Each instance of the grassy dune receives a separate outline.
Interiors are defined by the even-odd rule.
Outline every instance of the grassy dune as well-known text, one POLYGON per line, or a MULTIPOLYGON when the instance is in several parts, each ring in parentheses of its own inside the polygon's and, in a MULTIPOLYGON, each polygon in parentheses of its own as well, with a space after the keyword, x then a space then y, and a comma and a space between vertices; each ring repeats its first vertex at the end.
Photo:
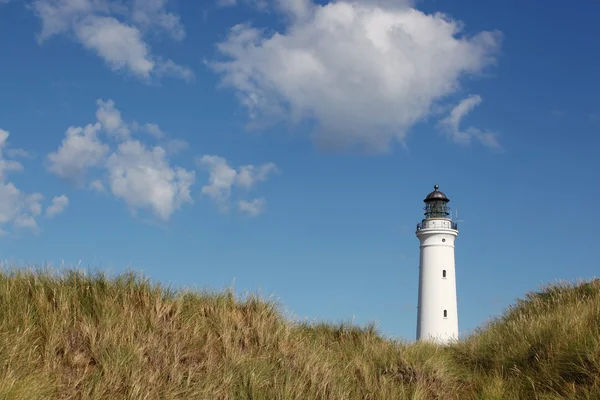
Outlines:
POLYGON ((499 318, 458 343, 445 347, 422 343, 407 344, 381 338, 373 327, 323 324, 302 324, 286 321, 275 304, 251 296, 238 300, 231 292, 211 293, 170 291, 133 274, 124 274, 111 280, 102 274, 88 275, 78 272, 26 271, 14 269, 0 272, 0 399, 431 399, 600 399, 600 281, 549 286, 540 292, 529 294, 499 318))

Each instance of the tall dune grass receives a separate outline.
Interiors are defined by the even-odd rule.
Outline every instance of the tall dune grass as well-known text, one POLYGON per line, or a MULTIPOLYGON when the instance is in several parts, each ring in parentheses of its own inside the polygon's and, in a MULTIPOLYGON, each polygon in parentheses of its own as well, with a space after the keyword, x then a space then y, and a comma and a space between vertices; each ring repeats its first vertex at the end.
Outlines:
POLYGON ((26 270, 11 269, 0 272, 0 399, 541 399, 600 399, 600 285, 597 281, 572 285, 553 285, 520 301, 503 315, 466 339, 450 346, 394 341, 382 338, 373 326, 359 327, 350 324, 304 323, 290 321, 282 317, 276 304, 251 295, 237 299, 231 291, 215 293, 170 290, 130 272, 111 279, 101 273, 88 274, 74 271, 26 270))

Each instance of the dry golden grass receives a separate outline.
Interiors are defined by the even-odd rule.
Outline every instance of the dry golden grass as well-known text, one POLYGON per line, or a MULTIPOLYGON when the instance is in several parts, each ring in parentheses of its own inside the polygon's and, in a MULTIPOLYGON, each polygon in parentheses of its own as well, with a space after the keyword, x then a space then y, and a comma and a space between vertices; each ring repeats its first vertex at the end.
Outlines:
POLYGON ((31 271, 12 269, 0 273, 0 399, 474 399, 600 399, 600 286, 598 282, 553 286, 520 302, 503 316, 461 342, 446 347, 423 343, 403 343, 382 338, 372 326, 361 328, 347 324, 307 324, 291 322, 282 317, 276 304, 251 296, 237 300, 232 293, 173 292, 129 272, 111 280, 100 273, 88 275, 81 272, 31 271))
POLYGON ((540 292, 527 294, 526 298, 507 310, 504 315, 478 330, 468 338, 453 347, 455 358, 462 368, 470 371, 486 394, 481 398, 501 399, 600 399, 600 279, 577 284, 563 283, 549 285, 540 292))

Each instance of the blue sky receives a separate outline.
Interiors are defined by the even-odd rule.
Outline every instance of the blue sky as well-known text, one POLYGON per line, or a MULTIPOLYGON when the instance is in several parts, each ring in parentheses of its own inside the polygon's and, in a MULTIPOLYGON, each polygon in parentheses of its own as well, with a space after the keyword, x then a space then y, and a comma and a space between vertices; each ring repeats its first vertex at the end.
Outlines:
POLYGON ((437 182, 462 220, 456 250, 460 331, 467 332, 500 313, 518 297, 546 282, 594 277, 600 267, 594 249, 600 237, 594 217, 600 167, 600 98, 599 3, 595 2, 529 1, 384 1, 368 0, 328 2, 257 0, 220 1, 149 0, 0 0, 0 178, 0 255, 6 264, 92 267, 117 272, 131 268, 167 285, 219 289, 233 285, 237 292, 258 291, 279 300, 283 308, 302 318, 363 323, 376 321, 383 334, 413 340, 415 336, 419 253, 414 228, 422 216, 423 198, 437 182))

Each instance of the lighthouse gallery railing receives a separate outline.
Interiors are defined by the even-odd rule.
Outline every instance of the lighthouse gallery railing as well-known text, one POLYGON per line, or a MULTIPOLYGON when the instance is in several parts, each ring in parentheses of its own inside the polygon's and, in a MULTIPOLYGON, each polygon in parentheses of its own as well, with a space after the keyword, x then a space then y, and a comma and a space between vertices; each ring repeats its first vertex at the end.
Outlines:
POLYGON ((441 221, 437 220, 435 221, 427 221, 419 223, 418 223, 416 228, 417 230, 426 229, 436 229, 434 228, 450 229, 457 230, 459 225, 455 222, 451 221, 441 221))

